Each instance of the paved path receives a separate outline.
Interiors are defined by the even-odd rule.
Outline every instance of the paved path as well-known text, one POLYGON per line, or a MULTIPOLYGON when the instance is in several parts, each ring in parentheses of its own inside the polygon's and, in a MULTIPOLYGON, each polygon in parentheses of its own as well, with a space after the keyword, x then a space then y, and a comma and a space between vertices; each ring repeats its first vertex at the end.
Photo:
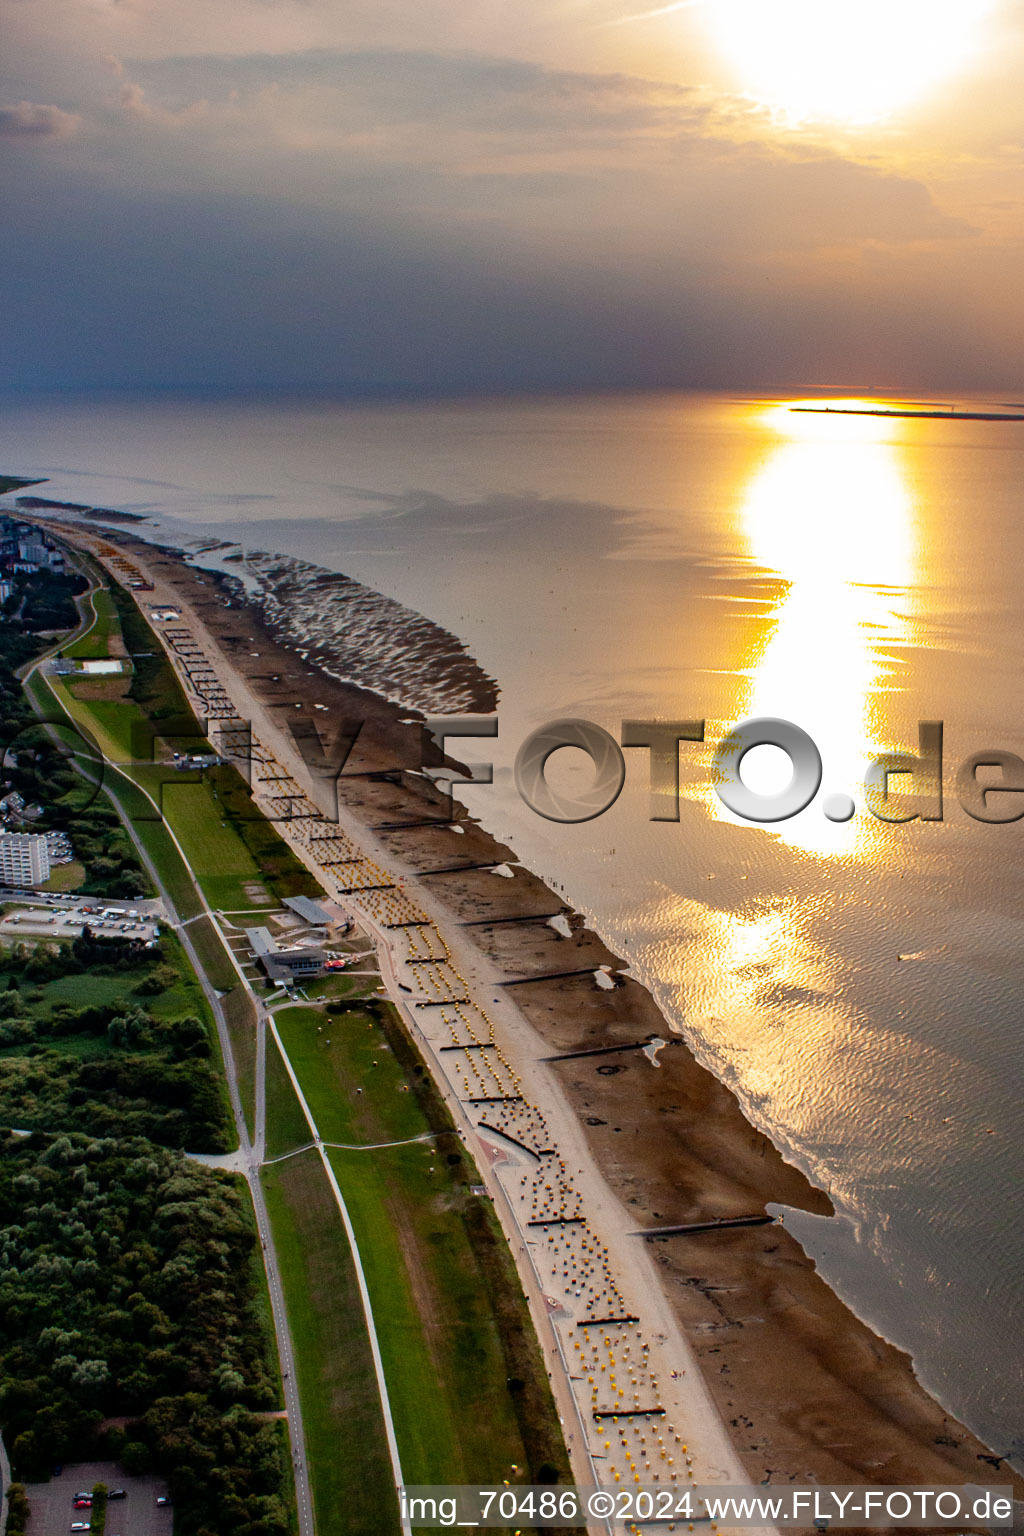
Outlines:
MULTIPOLYGON (((272 1016, 266 1015, 266 1019, 307 1122, 341 1216, 352 1254, 366 1327, 369 1339, 384 1420, 388 1448, 396 1489, 403 1487, 403 1478, 392 1413, 368 1288, 351 1219, 327 1151, 328 1147, 336 1145, 322 1141, 312 1113, 272 1016)), ((403 1533, 411 1536, 411 1527, 405 1516, 400 1516, 403 1533)))
POLYGON ((2 1488, 0 1495, 0 1528, 6 1530, 8 1511, 8 1495, 11 1482, 11 1468, 5 1445, 0 1436, 0 1484, 2 1488))
MULTIPOLYGON (((187 930, 117 791, 116 782, 124 776, 116 768, 105 776, 103 787, 132 840, 142 862, 164 902, 188 958, 195 971, 214 1015, 239 1142, 238 1159, 250 1190, 258 1233, 261 1241, 279 1355, 291 1443, 300 1536, 316 1536, 302 1417, 297 1387, 293 1345, 285 1307, 280 1272, 259 1174, 265 1131, 265 1094, 258 1086, 255 1138, 250 1140, 242 1104, 227 1022, 219 994, 209 981, 187 930)), ((174 839, 206 914, 213 915, 183 853, 174 839)), ((262 1085, 264 1050, 258 1046, 257 1082, 262 1085)), ((47 657, 43 656, 25 670, 25 683, 47 657)), ((265 1021, 260 1014, 260 1037, 265 1043, 265 1021)), ((76 760, 78 768, 87 778, 93 776, 76 760)), ((59 698, 50 690, 56 704, 63 710, 59 698)))

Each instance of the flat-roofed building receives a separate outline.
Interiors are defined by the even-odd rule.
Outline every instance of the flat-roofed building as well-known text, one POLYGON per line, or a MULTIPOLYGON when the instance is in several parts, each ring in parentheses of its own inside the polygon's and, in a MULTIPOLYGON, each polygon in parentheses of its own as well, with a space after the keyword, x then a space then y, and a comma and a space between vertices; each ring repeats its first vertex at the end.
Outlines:
POLYGON ((301 895, 283 898, 283 904, 312 927, 340 929, 346 933, 351 927, 351 921, 337 903, 329 900, 322 901, 301 895))
POLYGON ((301 978, 310 978, 320 975, 324 968, 324 950, 319 944, 305 944, 283 949, 266 927, 247 928, 246 936, 255 956, 271 980, 291 980, 301 978))
POLYGON ((50 878, 50 859, 46 835, 14 832, 0 834, 0 880, 5 884, 19 887, 41 885, 50 878))
POLYGON ((125 669, 125 664, 121 658, 100 658, 102 659, 84 660, 79 664, 80 671, 87 676, 99 676, 121 674, 125 669))
POLYGON ((326 927, 330 925, 331 919, 324 907, 312 898, 301 896, 283 898, 283 904, 300 917, 308 924, 315 927, 326 927))

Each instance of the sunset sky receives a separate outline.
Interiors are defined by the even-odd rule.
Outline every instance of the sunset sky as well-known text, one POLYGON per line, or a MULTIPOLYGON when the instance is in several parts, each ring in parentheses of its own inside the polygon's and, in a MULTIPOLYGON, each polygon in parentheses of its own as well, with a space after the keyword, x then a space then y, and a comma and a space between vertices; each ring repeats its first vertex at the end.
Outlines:
POLYGON ((1020 399, 1024 329, 1024 7, 1019 0, 699 0, 658 7, 635 0, 77 0, 0 0, 0 170, 4 215, 0 388, 437 390, 654 385, 1006 391, 1020 399))

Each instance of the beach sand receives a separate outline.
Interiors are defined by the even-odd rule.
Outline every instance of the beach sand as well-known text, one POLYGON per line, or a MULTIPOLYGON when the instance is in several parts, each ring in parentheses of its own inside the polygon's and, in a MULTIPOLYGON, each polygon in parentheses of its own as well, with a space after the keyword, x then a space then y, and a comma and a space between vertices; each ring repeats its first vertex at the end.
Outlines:
MULTIPOLYGON (((371 780, 365 773, 420 764, 420 730, 402 722, 406 712, 372 694, 336 681, 278 643, 248 605, 228 600, 218 577, 189 567, 176 552, 158 550, 118 530, 108 536, 159 584, 177 590, 252 695, 255 719, 314 721, 325 738, 341 719, 366 721, 338 784, 344 813, 386 847, 391 869, 423 886, 428 909, 443 912, 445 937, 457 936, 457 952, 475 951, 487 976, 509 980, 541 973, 585 970, 587 974, 531 982, 503 993, 552 1054, 666 1038, 655 1069, 638 1049, 538 1067, 556 1081, 604 1179, 636 1228, 756 1214, 771 1202, 828 1216, 831 1203, 744 1118, 734 1097, 669 1030, 650 993, 627 976, 608 991, 596 987, 592 973, 600 965, 619 970, 623 963, 539 879, 515 863, 515 855, 469 819, 460 837, 444 826, 386 827, 444 816, 444 800, 428 781, 406 771, 371 780), (454 864, 512 864, 515 878, 499 879, 487 869, 431 874, 454 864), (570 919, 571 937, 563 937, 544 918, 562 910, 570 919), (531 915, 536 921, 481 924, 478 919, 531 915)), ((1024 1483, 920 1387, 908 1356, 873 1334, 833 1293, 783 1223, 631 1242, 647 1245, 662 1287, 731 1436, 736 1456, 752 1482, 927 1484, 1013 1481, 1019 1499, 1024 1483)), ((97 531, 82 529, 73 539, 91 543, 97 531)))

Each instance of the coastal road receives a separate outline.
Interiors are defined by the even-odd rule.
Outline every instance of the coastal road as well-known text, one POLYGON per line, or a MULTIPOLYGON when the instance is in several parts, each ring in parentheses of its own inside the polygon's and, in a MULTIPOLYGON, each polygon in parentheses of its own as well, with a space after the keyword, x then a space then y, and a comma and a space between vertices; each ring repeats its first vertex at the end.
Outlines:
MULTIPOLYGON (((250 1192, 264 1261, 282 1376, 282 1385, 290 1437, 300 1536, 316 1536, 304 1433, 294 1360, 294 1350, 285 1307, 281 1276, 259 1173, 265 1136, 265 1091, 258 1091, 253 1139, 249 1137, 226 1019, 219 994, 211 984, 184 924, 114 785, 124 775, 109 766, 102 786, 119 816, 163 902, 214 1015, 239 1143, 239 1153, 250 1192)), ((203 909, 213 916, 186 858, 177 844, 203 909)), ((22 681, 26 683, 52 652, 48 652, 24 670, 22 681)), ((94 778, 76 758, 77 769, 87 778, 94 778)), ((265 1021, 259 1031, 265 1043, 265 1021)), ((258 1068, 258 1080, 263 1081, 264 1073, 258 1068)), ((51 689, 55 704, 63 708, 51 689)), ((77 633, 87 634, 89 625, 77 633)))

